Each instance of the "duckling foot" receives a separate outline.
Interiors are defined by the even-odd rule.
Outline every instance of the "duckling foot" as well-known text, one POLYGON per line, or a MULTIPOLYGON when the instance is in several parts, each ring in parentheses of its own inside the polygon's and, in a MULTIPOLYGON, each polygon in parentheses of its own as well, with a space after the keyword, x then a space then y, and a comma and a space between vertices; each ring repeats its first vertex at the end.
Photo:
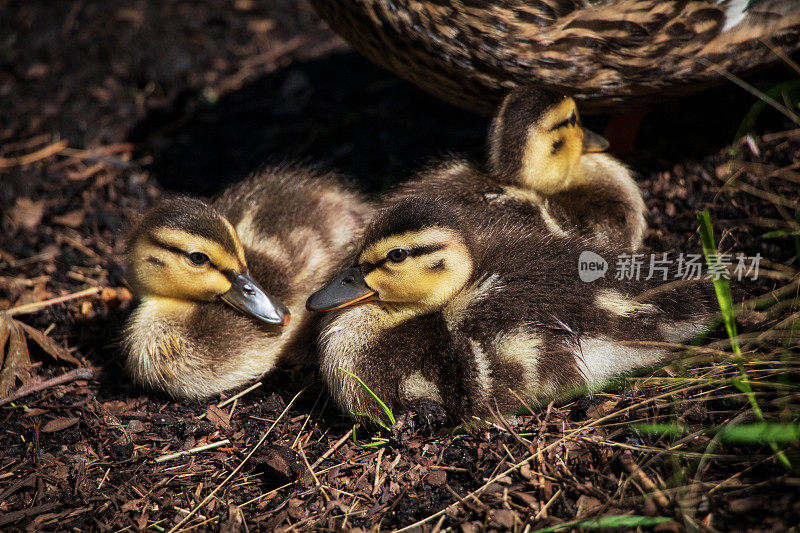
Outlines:
POLYGON ((441 429, 447 426, 450 420, 444 406, 437 401, 426 398, 422 398, 415 404, 413 408, 399 416, 396 423, 392 427, 391 442, 404 446, 415 436, 427 438, 437 435, 441 429))

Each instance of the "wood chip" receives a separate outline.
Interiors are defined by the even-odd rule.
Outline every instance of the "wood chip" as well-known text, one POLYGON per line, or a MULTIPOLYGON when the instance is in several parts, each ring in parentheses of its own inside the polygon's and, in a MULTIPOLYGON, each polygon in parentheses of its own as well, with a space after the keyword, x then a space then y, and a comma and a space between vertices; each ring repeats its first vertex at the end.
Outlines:
POLYGON ((50 421, 45 424, 41 429, 41 433, 53 433, 64 430, 77 424, 80 419, 76 417, 72 417, 70 418, 59 418, 50 421))

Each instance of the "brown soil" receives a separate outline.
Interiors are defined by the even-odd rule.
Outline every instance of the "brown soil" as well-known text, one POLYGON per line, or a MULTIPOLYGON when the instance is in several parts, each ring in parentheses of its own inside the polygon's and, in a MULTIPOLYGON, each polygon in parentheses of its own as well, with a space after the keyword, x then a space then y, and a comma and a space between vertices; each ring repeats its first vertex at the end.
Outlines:
MULTIPOLYGON (((729 380, 737 372, 729 360, 670 365, 600 393, 537 407, 482 428, 442 434, 443 420, 436 406, 424 405, 400 420, 383 448, 359 448, 348 435, 353 423, 337 411, 313 373, 278 373, 226 408, 178 402, 135 388, 121 371, 120 328, 134 303, 123 278, 124 235, 132 219, 168 189, 210 196, 269 160, 306 159, 338 168, 376 193, 438 156, 454 151, 481 158, 487 121, 442 103, 363 60, 327 29, 304 1, 25 1, 0 1, 0 310, 96 287, 112 289, 15 317, 67 347, 81 365, 99 369, 94 379, 75 380, 31 394, 0 409, 0 530, 168 530, 193 513, 181 527, 223 531, 286 530, 394 529, 425 519, 424 530, 532 530, 578 519, 627 514, 671 519, 655 530, 786 530, 800 521, 800 478, 783 470, 767 446, 718 443, 702 432, 684 437, 648 435, 631 427, 634 422, 669 422, 708 428, 748 414, 747 404, 729 380), (215 449, 157 463, 156 457, 225 439, 231 442, 215 449), (704 385, 669 382, 675 374, 709 381, 704 385), (249 461, 245 458, 274 424, 249 461)), ((765 257, 759 282, 736 285, 746 295, 764 294, 797 279, 798 239, 761 237, 798 215, 799 125, 767 110, 754 122, 750 139, 733 142, 737 129, 756 98, 731 85, 650 109, 629 162, 640 175, 651 218, 646 244, 655 251, 699 251, 696 212, 709 208, 723 249, 765 257), (739 179, 720 189, 735 171, 739 179)), ((782 373, 775 373, 775 341, 759 342, 748 367, 751 379, 798 380, 796 339, 781 352, 787 359, 782 373)), ((767 416, 796 421, 798 396, 774 387, 757 395, 767 416)), ((65 374, 74 368, 66 358, 57 361, 30 342, 34 382, 65 374)), ((777 315, 758 311, 743 315, 740 326, 756 333, 798 311, 789 303, 777 315)), ((765 89, 798 75, 780 66, 749 81, 765 89)), ((715 350, 727 350, 722 329, 708 341, 715 350)), ((586 117, 587 124, 601 131, 608 117, 586 117)), ((788 446, 789 460, 800 465, 797 442, 788 446)), ((369 440, 371 432, 360 427, 358 439, 369 440)))

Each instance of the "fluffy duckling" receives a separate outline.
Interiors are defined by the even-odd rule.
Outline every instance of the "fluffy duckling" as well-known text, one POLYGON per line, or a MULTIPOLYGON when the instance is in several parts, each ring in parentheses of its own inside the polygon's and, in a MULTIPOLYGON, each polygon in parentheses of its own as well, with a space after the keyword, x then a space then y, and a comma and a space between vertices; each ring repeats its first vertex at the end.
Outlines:
POLYGON ((418 179, 399 186, 395 196, 416 197, 435 197, 472 205, 485 216, 507 217, 512 213, 531 226, 558 237, 581 237, 601 246, 610 246, 626 250, 635 250, 641 245, 646 225, 644 200, 630 170, 617 160, 601 152, 608 143, 600 136, 582 128, 574 100, 561 94, 528 88, 514 90, 507 96, 493 121, 488 138, 488 162, 486 170, 467 160, 451 160, 440 163, 420 173, 418 179))
POLYGON ((210 205, 194 198, 180 197, 164 200, 145 213, 130 237, 128 253, 128 277, 142 301, 130 317, 124 334, 127 354, 127 369, 137 383, 183 398, 205 398, 255 379, 282 363, 305 363, 311 359, 313 338, 319 316, 306 313, 303 303, 308 294, 341 268, 347 256, 353 252, 371 211, 362 198, 339 183, 335 176, 300 168, 267 168, 226 191, 210 205))
MULTIPOLYGON (((584 240, 560 238, 534 230, 519 221, 477 216, 473 205, 456 202, 443 206, 441 198, 394 196, 367 227, 354 263, 308 299, 308 309, 327 312, 319 339, 321 373, 342 409, 379 418, 382 413, 372 398, 346 371, 357 375, 392 409, 406 409, 424 397, 441 403, 456 422, 488 414, 494 406, 502 411, 521 406, 520 399, 539 399, 576 386, 596 384, 618 374, 660 362, 669 352, 655 343, 634 344, 626 341, 684 342, 702 330, 711 308, 699 290, 682 287, 660 287, 654 281, 621 281, 609 276, 587 284, 578 279, 578 256, 588 247, 584 240)), ((610 260, 609 249, 590 248, 610 260)))
POLYGON ((503 101, 492 123, 489 136, 489 172, 491 177, 506 187, 506 197, 528 199, 541 207, 541 216, 554 234, 577 235, 594 239, 600 244, 636 249, 641 243, 646 226, 645 216, 646 208, 639 188, 627 167, 608 154, 600 153, 608 147, 607 140, 583 128, 575 101, 563 94, 527 87, 523 87, 510 92, 503 101))

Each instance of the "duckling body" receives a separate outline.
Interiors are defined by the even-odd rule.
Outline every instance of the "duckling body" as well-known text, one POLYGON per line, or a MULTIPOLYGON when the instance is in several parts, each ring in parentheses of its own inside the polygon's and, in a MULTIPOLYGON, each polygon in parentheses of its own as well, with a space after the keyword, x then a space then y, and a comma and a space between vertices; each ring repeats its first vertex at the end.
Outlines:
POLYGON ((573 387, 599 383, 621 373, 657 363, 669 354, 648 341, 682 342, 701 332, 711 308, 704 292, 684 287, 644 293, 658 285, 655 281, 616 280, 611 274, 592 283, 583 283, 578 276, 578 259, 582 251, 591 250, 613 263, 612 250, 589 245, 585 240, 559 238, 513 219, 476 214, 475 205, 456 201, 443 207, 441 197, 399 195, 387 200, 367 228, 354 265, 310 298, 307 305, 314 310, 334 309, 324 319, 320 340, 320 371, 342 409, 380 418, 380 409, 362 387, 341 369, 357 374, 390 408, 403 410, 423 397, 441 402, 455 421, 488 414, 493 407, 505 411, 522 405, 520 400, 541 399, 573 387))
POLYGON ((794 0, 604 0, 591 2, 552 0, 488 0, 484 2, 417 0, 311 0, 317 12, 358 51, 372 61, 450 103, 489 116, 508 90, 521 86, 551 87, 574 96, 586 110, 601 110, 637 100, 651 100, 687 94, 724 81, 726 72, 741 74, 779 58, 769 47, 788 53, 800 46, 800 5, 794 0))
POLYGON ((485 216, 509 217, 512 212, 520 220, 555 236, 568 238, 579 237, 601 246, 610 246, 625 250, 635 250, 641 245, 646 227, 644 199, 630 169, 613 157, 600 151, 606 148, 604 139, 582 128, 575 101, 563 94, 526 87, 514 90, 507 95, 493 120, 488 137, 488 163, 486 167, 464 160, 449 160, 422 171, 418 179, 401 186, 396 195, 437 197, 472 205, 485 216))
POLYGON ((493 179, 506 186, 507 192, 501 200, 509 197, 533 203, 549 217, 549 228, 553 233, 588 238, 601 245, 635 249, 641 244, 646 226, 644 200, 630 170, 618 160, 602 152, 608 145, 604 138, 582 128, 576 102, 562 93, 522 86, 512 91, 505 97, 492 122, 489 137, 489 174, 493 179))
POLYGON ((141 296, 141 302, 131 316, 126 329, 127 369, 137 383, 183 398, 204 398, 256 379, 278 365, 309 363, 313 356, 313 335, 319 316, 308 314, 303 306, 306 296, 340 267, 357 242, 371 209, 359 195, 343 186, 335 176, 297 167, 268 168, 226 191, 210 205, 189 197, 166 200, 146 213, 132 234, 129 249, 129 272, 133 286, 141 296), (238 299, 228 297, 238 288, 243 289, 238 299), (246 299, 250 292, 257 297, 256 304, 246 299), (191 262, 198 257, 205 262, 198 265, 191 262))

